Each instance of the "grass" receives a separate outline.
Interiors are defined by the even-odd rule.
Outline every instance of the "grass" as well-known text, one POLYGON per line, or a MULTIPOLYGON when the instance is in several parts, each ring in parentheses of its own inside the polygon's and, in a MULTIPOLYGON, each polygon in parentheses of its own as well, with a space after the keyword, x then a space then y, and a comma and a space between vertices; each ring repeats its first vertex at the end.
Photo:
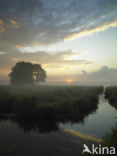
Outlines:
MULTIPOLYGON (((113 147, 115 148, 115 154, 107 154, 110 155, 114 155, 115 156, 116 152, 117 154, 117 148, 116 150, 117 144, 117 124, 114 124, 116 125, 112 127, 109 133, 106 134, 103 138, 101 142, 101 146, 104 147, 108 147, 109 149, 113 147)), ((107 156, 106 152, 105 154, 103 154, 105 156, 107 156)), ((103 155, 102 154, 98 154, 100 156, 101 156, 103 155)), ((93 154, 96 156, 97 154, 93 154)))
POLYGON ((102 141, 103 146, 112 147, 117 147, 117 124, 114 124, 116 125, 112 127, 110 132, 108 134, 107 133, 103 139, 103 143, 102 141))
POLYGON ((53 86, 41 85, 37 87, 35 86, 0 86, 0 114, 3 115, 14 114, 17 116, 23 117, 24 116, 30 118, 34 117, 37 118, 41 118, 49 120, 62 120, 63 122, 67 120, 71 120, 78 121, 82 119, 83 117, 96 110, 97 108, 98 101, 98 97, 103 91, 103 87, 89 87, 69 86, 53 86))
POLYGON ((111 87, 107 87, 105 91, 105 98, 108 99, 110 104, 117 109, 117 86, 109 86, 111 87))

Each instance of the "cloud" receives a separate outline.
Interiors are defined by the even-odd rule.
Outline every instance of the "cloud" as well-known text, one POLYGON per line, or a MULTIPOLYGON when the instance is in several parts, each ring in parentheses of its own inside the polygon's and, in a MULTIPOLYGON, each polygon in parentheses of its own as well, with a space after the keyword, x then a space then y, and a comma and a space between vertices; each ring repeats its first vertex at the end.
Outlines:
MULTIPOLYGON (((79 59, 79 55, 80 57, 84 52, 81 51, 77 52, 73 52, 72 50, 60 51, 51 53, 48 51, 38 51, 34 53, 27 53, 27 51, 22 53, 19 49, 15 48, 13 49, 12 47, 7 49, 7 47, 5 47, 6 49, 5 48, 6 55, 4 56, 3 54, 2 57, 0 59, 0 66, 4 68, 5 67, 10 68, 15 65, 16 62, 21 61, 29 61, 33 63, 36 63, 41 64, 47 69, 58 68, 58 71, 60 67, 64 68, 68 67, 70 68, 74 66, 75 67, 79 66, 80 65, 88 65, 92 64, 92 61, 88 60, 79 59), (77 59, 73 59, 76 58, 77 55, 77 59)), ((4 48, 3 46, 2 48, 4 48)))
POLYGON ((0 25, 3 25, 3 20, 0 19, 0 25))
POLYGON ((9 20, 9 23, 13 25, 15 29, 16 27, 16 29, 19 28, 19 26, 15 20, 9 20))
POLYGON ((58 51, 51 53, 47 51, 34 51, 31 49, 33 51, 28 51, 30 53, 27 53, 27 49, 28 50, 30 50, 26 48, 24 49, 20 49, 23 56, 25 56, 26 59, 27 57, 27 55, 29 60, 38 62, 42 64, 47 68, 57 68, 59 67, 69 65, 67 66, 82 65, 92 64, 92 62, 88 60, 79 60, 78 58, 76 59, 71 59, 76 56, 77 56, 77 57, 83 54, 85 52, 74 52, 70 50, 63 51, 57 52, 58 51), (32 54, 35 52, 35 55, 32 54))
POLYGON ((39 50, 39 47, 37 47, 33 49, 33 47, 25 47, 17 46, 13 47, 9 45, 4 44, 0 44, 1 57, 0 58, 0 67, 1 65, 6 66, 12 66, 14 63, 14 61, 24 60, 29 61, 34 61, 41 64, 49 64, 51 63, 72 65, 73 64, 89 64, 93 63, 89 60, 86 60, 80 59, 80 56, 87 52, 85 51, 72 51, 71 49, 56 51, 58 50, 51 51, 51 49, 46 49, 39 50), (4 54, 6 55, 3 55, 4 54), (20 60, 17 60, 18 59, 20 60))
POLYGON ((23 61, 23 59, 21 58, 13 58, 15 57, 11 58, 12 61, 17 61, 15 62, 23 61))
POLYGON ((5 68, 6 69, 0 69, 0 76, 5 75, 8 75, 9 70, 5 68), (2 72, 2 75, 1 74, 2 72))
POLYGON ((5 31, 4 24, 3 20, 0 19, 0 33, 5 31))
POLYGON ((0 58, 0 82, 6 82, 4 81, 5 79, 8 83, 8 74, 10 73, 11 69, 16 63, 17 62, 22 61, 26 61, 34 63, 41 64, 43 68, 47 71, 48 76, 59 74, 60 75, 63 77, 62 75, 64 75, 68 73, 70 73, 70 75, 75 68, 77 70, 80 66, 84 65, 83 66, 91 65, 93 63, 89 60, 82 60, 78 58, 77 60, 71 59, 70 58, 77 55, 78 56, 82 55, 85 52, 77 52, 77 53, 70 50, 63 51, 54 53, 51 53, 47 51, 38 51, 35 53, 20 52, 18 48, 13 48, 12 46, 4 45, 0 45, 0 49, 1 53, 0 58), (3 48, 5 50, 3 52, 3 48), (5 54, 4 56, 4 52, 5 51, 5 54), (64 71, 64 74, 63 73, 64 71))
MULTIPOLYGON (((2 36, 1 36, 1 43, 3 38, 5 39, 3 41, 5 41, 6 42, 7 41, 7 37, 5 37, 9 35, 9 31, 14 32, 11 30, 12 28, 18 29, 19 28, 19 26, 15 20, 6 20, 5 18, 4 20, 0 19, 0 34, 1 32, 6 32, 3 35, 1 34, 2 36), (2 37, 4 37, 2 38, 2 37)), ((10 37, 11 37, 11 36, 10 37)))
POLYGON ((5 31, 3 24, 0 24, 0 31, 3 32, 0 36, 0 41, 11 44, 16 44, 20 45, 25 44, 27 45, 33 42, 37 42, 44 45, 51 44, 65 40, 70 40, 75 38, 93 34, 93 33, 103 31, 111 27, 117 27, 117 0, 106 1, 108 0, 72 0, 68 1, 64 0, 47 0, 49 1, 43 0, 12 0, 12 2, 8 0, 1 0, 0 11, 0 17, 4 22, 8 19, 10 23, 15 29, 5 31), (18 22, 20 24, 20 28, 19 26, 18 22))
POLYGON ((89 52, 85 51, 82 51, 78 52, 80 51, 75 51, 73 52, 73 51, 69 49, 65 50, 61 50, 57 51, 57 50, 52 47, 54 46, 48 46, 50 47, 46 46, 43 46, 35 45, 31 44, 33 45, 27 46, 16 45, 16 48, 22 53, 38 53, 40 51, 44 51, 45 52, 54 54, 55 53, 64 53, 63 57, 66 57, 64 58, 68 57, 73 58, 71 57, 82 55, 80 54, 85 54, 89 52), (73 56, 72 55, 73 53, 73 56))
POLYGON ((88 80, 93 81, 91 80, 96 81, 116 81, 117 79, 117 68, 110 68, 106 66, 104 66, 102 67, 96 71, 90 72, 89 73, 84 70, 82 71, 82 75, 85 80, 88 80))
MULTIPOLYGON (((69 50, 65 51, 54 51, 54 49, 63 47, 58 45, 54 47, 54 43, 56 43, 73 39, 80 37, 94 34, 107 29, 117 27, 117 1, 115 0, 108 1, 106 0, 63 0, 22 0, 1 0, 0 3, 0 64, 0 68, 10 68, 15 65, 16 61, 30 61, 42 64, 47 68, 49 68, 54 71, 63 67, 67 70, 67 68, 71 68, 75 71, 78 66, 82 67, 82 65, 89 65, 93 63, 90 60, 82 59, 84 57, 78 57, 84 52, 74 52, 69 50), (37 44, 37 47, 31 44, 37 44), (42 44, 44 48, 40 48, 42 44)), ((87 76, 92 74, 86 73, 87 76)), ((74 43, 72 48, 75 48, 74 43)), ((86 48, 82 46, 83 49, 86 48)))
POLYGON ((37 50, 35 48, 29 47, 22 47, 18 46, 20 47, 16 46, 16 48, 17 48, 21 51, 19 52, 26 53, 37 53, 37 50))
POLYGON ((87 29, 83 29, 85 30, 78 31, 72 34, 71 34, 64 38, 64 41, 73 40, 73 39, 81 37, 90 35, 97 32, 103 31, 111 27, 117 27, 117 18, 116 21, 111 22, 109 21, 110 22, 105 22, 99 26, 93 27, 95 28, 90 27, 87 29))
POLYGON ((3 55, 7 53, 3 51, 0 51, 0 55, 3 55))

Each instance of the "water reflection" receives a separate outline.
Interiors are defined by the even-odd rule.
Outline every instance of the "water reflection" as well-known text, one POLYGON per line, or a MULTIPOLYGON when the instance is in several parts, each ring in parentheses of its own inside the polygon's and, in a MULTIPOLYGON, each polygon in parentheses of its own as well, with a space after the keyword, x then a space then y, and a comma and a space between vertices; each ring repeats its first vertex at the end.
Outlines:
POLYGON ((38 131, 40 133, 44 133, 54 131, 58 131, 59 127, 58 128, 58 123, 55 121, 53 120, 49 121, 51 120, 36 119, 31 118, 33 119, 24 118, 26 119, 20 118, 15 118, 11 121, 18 123, 17 124, 20 129, 23 129, 24 132, 31 132, 38 131))
POLYGON ((37 131, 40 133, 45 133, 53 131, 59 131, 60 128, 65 128, 72 129, 78 131, 80 131, 87 134, 93 134, 98 137, 102 137, 110 128, 115 121, 114 116, 116 116, 117 114, 116 110, 112 107, 109 105, 108 100, 105 100, 104 95, 101 95, 99 98, 99 102, 98 104, 94 104, 94 106, 82 112, 81 110, 79 113, 71 113, 67 112, 55 114, 54 113, 49 117, 47 116, 50 116, 46 114, 46 116, 28 116, 28 117, 24 115, 22 116, 16 116, 8 115, 0 116, 0 121, 4 121, 5 123, 8 119, 11 122, 16 123, 19 129, 21 129, 25 132, 33 132, 37 131), (109 120, 108 121, 108 122, 105 121, 109 120))
MULTIPOLYGON (((117 114, 117 112, 114 108, 109 105, 108 101, 105 101, 103 94, 100 98, 99 103, 96 105, 91 109, 91 108, 83 113, 81 111, 78 115, 77 113, 73 114, 66 113, 54 115, 55 118, 49 118, 46 116, 45 118, 37 117, 29 117, 23 116, 18 117, 10 115, 4 116, 0 116, 0 155, 3 156, 27 156, 25 155, 32 156, 43 156, 41 155, 48 156, 48 155, 55 156, 63 156, 65 155, 70 156, 74 155, 75 156, 82 155, 82 146, 85 142, 88 145, 92 144, 92 142, 79 138, 79 134, 81 135, 81 134, 76 132, 76 131, 81 132, 86 134, 95 135, 98 139, 98 137, 102 137, 110 128, 115 122, 114 118, 117 114), (78 135, 78 138, 73 136, 66 133, 66 129, 70 134, 74 132, 78 135)), ((92 140, 96 139, 93 137, 91 137, 92 140)))
POLYGON ((19 128, 20 129, 21 129, 25 132, 31 132, 38 131, 40 133, 44 133, 53 131, 57 131, 59 130, 59 126, 61 122, 62 124, 69 123, 73 124, 77 123, 81 123, 83 124, 85 119, 88 115, 92 113, 96 113, 96 111, 98 107, 97 105, 93 105, 95 106, 89 110, 85 111, 85 113, 82 113, 82 112, 78 114, 77 113, 71 114, 72 113, 68 114, 70 113, 56 115, 54 118, 46 118, 36 117, 32 116, 34 117, 20 116, 0 116, 0 121, 5 121, 10 120, 12 122, 16 123, 19 128))
POLYGON ((95 114, 91 114, 87 117, 85 118, 84 123, 84 124, 75 123, 75 124, 66 123, 64 124, 61 123, 59 126, 64 129, 65 128, 76 131, 81 132, 85 134, 92 135, 96 137, 101 138, 110 131, 111 127, 114 126, 114 125, 117 121, 117 112, 115 108, 111 106, 108 102, 109 101, 105 99, 103 93, 101 96, 100 94, 99 100, 98 109, 97 109, 95 114))

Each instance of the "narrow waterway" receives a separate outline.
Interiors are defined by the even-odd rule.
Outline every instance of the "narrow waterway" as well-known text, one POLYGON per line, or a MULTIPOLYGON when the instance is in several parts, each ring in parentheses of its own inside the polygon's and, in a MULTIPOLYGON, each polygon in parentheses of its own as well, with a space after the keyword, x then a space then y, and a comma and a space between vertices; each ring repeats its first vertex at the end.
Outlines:
POLYGON ((94 113, 89 115, 89 116, 85 118, 84 123, 74 123, 76 124, 68 123, 62 124, 62 122, 59 126, 59 127, 65 129, 63 128, 69 129, 83 133, 94 136, 99 138, 103 137, 106 133, 110 131, 111 127, 114 126, 115 123, 117 123, 117 110, 108 103, 108 99, 107 101, 104 97, 104 94, 102 94, 101 96, 100 94, 98 108, 94 113))

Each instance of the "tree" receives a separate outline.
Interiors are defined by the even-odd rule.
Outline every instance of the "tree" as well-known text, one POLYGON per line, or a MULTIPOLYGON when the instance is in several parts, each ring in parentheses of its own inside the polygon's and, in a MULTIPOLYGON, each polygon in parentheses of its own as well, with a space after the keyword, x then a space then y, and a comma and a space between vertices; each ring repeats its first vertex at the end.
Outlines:
POLYGON ((9 75, 11 83, 12 84, 33 84, 41 82, 44 82, 46 78, 47 77, 46 72, 41 66, 40 64, 33 64, 29 62, 18 62, 12 69, 12 70, 9 75))
POLYGON ((33 75, 34 75, 36 79, 36 83, 37 83, 41 82, 39 81, 44 82, 46 78, 47 77, 46 72, 40 65, 36 64, 34 64, 33 67, 33 75))

